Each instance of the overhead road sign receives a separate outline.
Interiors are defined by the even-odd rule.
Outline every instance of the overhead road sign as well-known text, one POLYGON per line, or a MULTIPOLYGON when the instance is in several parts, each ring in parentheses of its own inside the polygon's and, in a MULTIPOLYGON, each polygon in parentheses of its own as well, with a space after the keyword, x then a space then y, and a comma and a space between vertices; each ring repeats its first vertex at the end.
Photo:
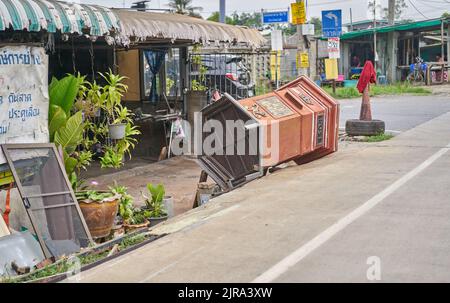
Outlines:
POLYGON ((289 10, 283 11, 264 11, 263 9, 262 14, 262 20, 264 24, 283 23, 289 23, 289 10))
POLYGON ((342 11, 340 10, 325 10, 327 11, 322 11, 322 29, 323 37, 328 37, 326 38, 335 37, 340 37, 342 34, 342 11))

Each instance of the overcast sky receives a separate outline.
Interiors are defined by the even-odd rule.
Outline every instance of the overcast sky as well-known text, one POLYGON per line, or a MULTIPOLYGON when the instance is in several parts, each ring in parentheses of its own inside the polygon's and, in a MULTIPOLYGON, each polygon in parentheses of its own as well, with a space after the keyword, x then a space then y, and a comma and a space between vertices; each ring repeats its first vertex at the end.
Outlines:
MULTIPOLYGON (((308 4, 308 16, 320 16, 322 10, 335 9, 342 9, 344 22, 349 22, 350 18, 350 8, 352 8, 354 22, 368 19, 367 0, 307 0, 308 4)), ((448 0, 404 0, 409 7, 405 12, 403 16, 409 19, 422 20, 426 18, 416 11, 411 3, 413 3, 420 12, 428 18, 433 18, 441 16, 446 9, 450 12, 450 5, 448 0)), ((240 12, 256 12, 262 9, 273 9, 288 8, 290 4, 293 0, 226 0, 226 5, 227 15, 235 11, 240 12)), ((203 7, 202 15, 206 18, 213 12, 219 10, 219 0, 193 0, 193 5, 203 7)), ((81 0, 82 3, 93 3, 111 7, 130 7, 131 3, 138 0, 81 0)), ((152 0, 148 6, 152 8, 167 8, 168 0, 152 0)), ((388 0, 378 0, 386 6, 388 0)))

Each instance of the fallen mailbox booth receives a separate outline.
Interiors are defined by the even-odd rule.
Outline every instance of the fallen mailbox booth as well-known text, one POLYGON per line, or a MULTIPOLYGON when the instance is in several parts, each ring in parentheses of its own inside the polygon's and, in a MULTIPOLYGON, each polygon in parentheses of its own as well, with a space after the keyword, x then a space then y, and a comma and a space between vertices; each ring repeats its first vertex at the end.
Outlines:
MULTIPOLYGON (((222 138, 216 137, 216 144, 221 144, 222 153, 206 154, 203 150, 197 161, 201 168, 220 186, 223 191, 229 191, 250 181, 263 176, 267 169, 292 160, 299 164, 306 163, 337 151, 338 147, 339 113, 339 103, 319 87, 306 76, 301 76, 296 80, 285 85, 272 93, 238 101, 226 94, 221 99, 202 109, 203 124, 210 120, 219 121, 225 131, 222 138), (246 125, 241 125, 233 142, 226 142, 227 133, 234 134, 235 129, 230 129, 229 120, 234 121, 242 120, 246 125), (238 145, 245 146, 245 153, 237 153, 238 145), (227 148, 235 151, 231 154, 227 154, 227 148)), ((203 131, 202 136, 202 143, 211 135, 203 131)))

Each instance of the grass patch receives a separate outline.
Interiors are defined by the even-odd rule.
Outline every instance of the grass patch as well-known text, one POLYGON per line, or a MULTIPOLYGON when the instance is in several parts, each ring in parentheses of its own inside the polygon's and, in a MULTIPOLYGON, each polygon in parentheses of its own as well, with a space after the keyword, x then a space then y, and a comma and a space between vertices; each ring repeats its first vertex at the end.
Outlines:
MULTIPOLYGON (((370 89, 370 96, 387 95, 400 95, 404 94, 423 95, 428 95, 432 93, 431 90, 421 87, 412 86, 406 83, 399 83, 391 85, 372 85, 370 89)), ((331 87, 324 87, 325 91, 326 91, 332 96, 337 99, 345 99, 361 97, 361 95, 355 87, 340 87, 336 88, 336 93, 333 92, 331 87)))
POLYGON ((363 142, 369 142, 369 143, 385 141, 393 138, 395 136, 388 134, 378 134, 380 135, 370 136, 366 136, 363 142))

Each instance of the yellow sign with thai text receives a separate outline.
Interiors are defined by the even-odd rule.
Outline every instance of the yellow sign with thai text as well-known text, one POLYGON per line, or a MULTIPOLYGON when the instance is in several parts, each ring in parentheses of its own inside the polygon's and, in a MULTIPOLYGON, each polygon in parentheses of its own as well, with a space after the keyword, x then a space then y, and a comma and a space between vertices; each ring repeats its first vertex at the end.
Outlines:
POLYGON ((292 24, 297 25, 306 23, 306 14, 305 1, 303 0, 302 1, 294 3, 291 3, 292 20, 292 24))
POLYGON ((297 68, 309 68, 309 56, 307 52, 298 52, 297 55, 297 61, 296 59, 297 68))
POLYGON ((275 80, 280 79, 281 69, 281 51, 273 51, 271 52, 270 61, 270 77, 272 81, 277 81, 275 80))
POLYGON ((325 59, 325 71, 326 79, 329 80, 337 80, 338 78, 338 68, 337 59, 325 59))

